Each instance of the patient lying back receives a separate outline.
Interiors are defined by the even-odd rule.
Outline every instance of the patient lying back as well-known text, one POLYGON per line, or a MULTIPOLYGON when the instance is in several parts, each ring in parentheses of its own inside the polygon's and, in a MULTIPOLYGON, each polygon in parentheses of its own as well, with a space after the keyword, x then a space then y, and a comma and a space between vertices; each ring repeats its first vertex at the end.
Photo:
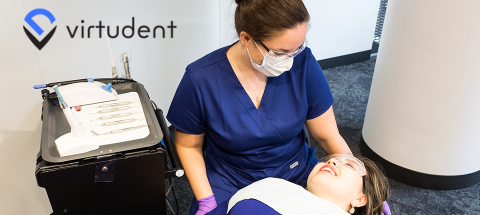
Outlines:
POLYGON ((282 179, 272 178, 267 178, 256 182, 240 190, 228 201, 220 205, 209 214, 224 215, 252 214, 273 215, 281 214, 286 215, 303 214, 333 214, 346 215, 351 214, 380 215, 384 209, 382 204, 386 199, 388 195, 388 183, 386 178, 376 164, 369 159, 360 157, 356 158, 349 155, 344 155, 336 154, 322 158, 309 175, 307 183, 307 189, 295 184, 282 179))

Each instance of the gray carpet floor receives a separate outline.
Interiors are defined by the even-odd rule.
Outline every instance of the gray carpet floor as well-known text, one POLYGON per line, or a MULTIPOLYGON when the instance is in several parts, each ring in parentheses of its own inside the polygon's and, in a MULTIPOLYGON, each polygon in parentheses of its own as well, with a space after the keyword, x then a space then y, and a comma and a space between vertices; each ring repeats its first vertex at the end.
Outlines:
MULTIPOLYGON (((361 137, 361 132, 367 105, 370 88, 376 60, 376 56, 367 61, 359 63, 323 70, 329 82, 335 101, 333 107, 340 133, 344 138, 355 155, 359 154, 359 144, 361 137)), ((449 191, 430 190, 417 188, 389 179, 390 187, 390 195, 388 202, 394 215, 407 214, 407 215, 426 214, 443 214, 447 215, 472 214, 480 214, 480 184, 465 189, 449 191)), ((175 179, 173 187, 178 201, 179 213, 176 214, 184 215, 188 213, 193 193, 185 177, 175 179)), ((170 193, 167 198, 176 212, 176 205, 172 194, 170 193)), ((325 155, 324 151, 314 143, 318 147, 316 156, 321 157, 325 155)), ((167 179, 166 184, 167 189, 170 184, 167 179)), ((167 205, 167 214, 172 214, 169 210, 167 205)))

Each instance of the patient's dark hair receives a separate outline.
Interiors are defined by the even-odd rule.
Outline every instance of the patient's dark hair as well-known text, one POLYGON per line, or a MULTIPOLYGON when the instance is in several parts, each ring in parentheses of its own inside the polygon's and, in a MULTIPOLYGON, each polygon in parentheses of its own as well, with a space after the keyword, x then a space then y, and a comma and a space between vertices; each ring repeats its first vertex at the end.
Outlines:
POLYGON ((285 30, 294 28, 299 24, 309 21, 310 17, 306 8, 302 0, 235 0, 238 5, 237 6, 235 12, 235 28, 238 35, 243 31, 247 32, 253 39, 260 40, 266 40, 285 30))
POLYGON ((374 162, 367 158, 363 157, 356 157, 360 160, 365 164, 366 171, 366 175, 363 181, 363 192, 367 197, 367 202, 365 206, 361 207, 355 208, 355 214, 360 215, 380 215, 383 211, 383 207, 382 203, 388 198, 389 194, 389 190, 388 181, 382 170, 380 166, 376 165, 374 162))

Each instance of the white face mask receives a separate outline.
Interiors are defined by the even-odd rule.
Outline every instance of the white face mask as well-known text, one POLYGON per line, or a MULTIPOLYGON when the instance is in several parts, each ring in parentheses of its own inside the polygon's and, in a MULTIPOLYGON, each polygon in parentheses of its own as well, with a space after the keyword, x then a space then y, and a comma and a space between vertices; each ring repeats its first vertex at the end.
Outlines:
POLYGON ((247 47, 247 52, 250 58, 253 67, 257 70, 264 74, 268 77, 276 77, 280 75, 284 72, 290 70, 293 64, 293 57, 274 57, 267 54, 262 53, 260 49, 256 43, 255 44, 260 51, 264 57, 262 64, 263 65, 259 65, 253 61, 250 55, 248 48, 247 47))

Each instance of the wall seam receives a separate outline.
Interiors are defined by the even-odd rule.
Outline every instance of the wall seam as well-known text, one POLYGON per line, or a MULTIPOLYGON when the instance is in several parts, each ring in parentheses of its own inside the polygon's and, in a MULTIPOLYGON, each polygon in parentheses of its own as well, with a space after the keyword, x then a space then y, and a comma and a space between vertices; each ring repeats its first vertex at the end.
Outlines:
MULTIPOLYGON (((43 77, 43 75, 41 69, 39 60, 37 51, 33 48, 34 50, 37 61, 37 63, 40 75, 42 82, 42 84, 45 83, 43 77)), ((25 0, 22 1, 24 6, 25 12, 25 16, 27 13, 27 8, 26 10, 25 0)))

